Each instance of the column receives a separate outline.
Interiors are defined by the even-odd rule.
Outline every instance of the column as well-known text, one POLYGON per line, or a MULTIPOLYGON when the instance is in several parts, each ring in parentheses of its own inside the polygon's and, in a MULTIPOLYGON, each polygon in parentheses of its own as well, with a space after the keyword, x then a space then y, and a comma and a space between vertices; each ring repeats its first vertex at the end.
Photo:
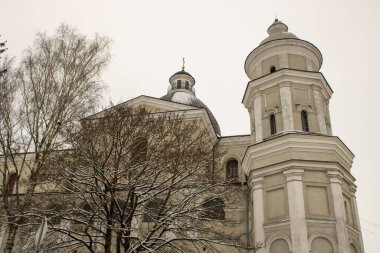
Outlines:
POLYGON ((283 121, 284 131, 294 130, 293 110, 292 107, 291 90, 290 86, 291 82, 284 82, 279 85, 280 89, 281 104, 283 121))
POLYGON ((321 89, 319 86, 315 85, 313 85, 314 98, 316 106, 317 118, 319 129, 321 134, 327 134, 326 122, 325 121, 324 110, 322 98, 321 89))
POLYGON ((339 253, 345 253, 349 252, 348 243, 347 229, 346 225, 343 195, 342 194, 341 177, 341 173, 337 171, 330 171, 327 173, 330 179, 331 190, 333 199, 334 212, 336 221, 336 227, 338 243, 339 253))
POLYGON ((291 249, 291 253, 309 253, 308 245, 307 224, 306 226, 305 210, 303 190, 302 175, 305 171, 301 169, 289 169, 283 172, 286 177, 287 182, 288 200, 290 221, 291 237, 292 242, 291 249))
MULTIPOLYGON (((264 216, 263 195, 263 188, 262 190, 263 178, 261 177, 257 178, 254 178, 250 180, 250 184, 252 191, 253 204, 254 226, 254 240, 255 244, 259 245, 265 243, 264 222, 264 216)), ((265 248, 263 248, 256 251, 258 253, 264 253, 265 248)))
POLYGON ((260 91, 259 91, 254 94, 254 107, 253 105, 254 113, 254 117, 256 136, 256 143, 259 142, 261 142, 263 138, 262 123, 262 96, 260 91))

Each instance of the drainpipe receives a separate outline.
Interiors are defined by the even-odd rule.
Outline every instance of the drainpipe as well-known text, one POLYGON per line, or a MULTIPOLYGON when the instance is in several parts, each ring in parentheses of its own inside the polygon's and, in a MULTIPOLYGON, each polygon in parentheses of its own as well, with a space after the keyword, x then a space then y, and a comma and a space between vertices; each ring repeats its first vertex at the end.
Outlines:
POLYGON ((245 246, 247 247, 246 252, 248 253, 251 251, 248 249, 249 245, 249 206, 248 201, 249 203, 249 196, 248 192, 247 182, 243 182, 241 183, 242 187, 243 196, 244 206, 244 224, 245 242, 245 246))

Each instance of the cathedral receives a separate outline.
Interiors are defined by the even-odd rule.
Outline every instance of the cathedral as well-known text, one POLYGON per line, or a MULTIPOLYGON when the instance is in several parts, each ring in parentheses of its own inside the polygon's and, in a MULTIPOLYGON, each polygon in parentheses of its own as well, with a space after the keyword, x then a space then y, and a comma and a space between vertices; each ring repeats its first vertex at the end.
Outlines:
POLYGON ((265 242, 265 246, 256 251, 260 253, 334 253, 364 253, 355 194, 356 189, 355 180, 350 171, 354 155, 339 137, 333 135, 329 110, 329 102, 333 91, 323 74, 319 71, 322 64, 322 54, 315 45, 296 36, 288 31, 287 25, 277 19, 267 28, 268 36, 247 57, 245 63, 245 71, 250 80, 243 95, 242 102, 250 116, 250 135, 222 136, 217 121, 205 104, 196 97, 194 89, 195 81, 194 77, 183 69, 170 77, 170 83, 167 94, 159 99, 143 96, 131 100, 130 102, 157 106, 167 111, 203 108, 208 116, 204 120, 225 154, 222 160, 227 178, 235 178, 240 182, 246 182, 249 196, 241 202, 241 223, 235 230, 241 241, 265 242))
MULTIPOLYGON (((213 141, 223 154, 221 161, 225 178, 234 181, 241 189, 236 195, 238 206, 233 209, 224 208, 225 217, 237 217, 238 222, 233 226, 224 229, 241 244, 262 245, 257 250, 236 249, 236 252, 285 253, 364 253, 363 243, 355 194, 356 189, 355 180, 351 173, 354 155, 341 139, 332 133, 332 124, 329 112, 329 102, 333 91, 323 74, 319 71, 322 64, 322 54, 315 45, 296 36, 288 31, 287 25, 276 19, 268 28, 268 35, 247 57, 244 65, 246 75, 250 78, 241 100, 250 117, 250 135, 222 136, 217 120, 209 109, 195 94, 195 78, 183 68, 170 77, 167 94, 159 98, 140 96, 123 103, 132 106, 147 106, 155 112, 166 112, 185 111, 187 116, 199 119, 213 141)), ((4 247, 5 242, 0 240, 0 249, 4 247)), ((231 250, 221 250, 227 252, 231 250)))

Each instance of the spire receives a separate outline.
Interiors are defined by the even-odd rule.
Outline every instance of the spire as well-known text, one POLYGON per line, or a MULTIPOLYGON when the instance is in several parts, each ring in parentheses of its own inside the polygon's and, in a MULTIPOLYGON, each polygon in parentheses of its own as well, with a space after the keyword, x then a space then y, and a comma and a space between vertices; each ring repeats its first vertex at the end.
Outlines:
POLYGON ((185 58, 183 56, 183 60, 182 71, 185 71, 185 58))

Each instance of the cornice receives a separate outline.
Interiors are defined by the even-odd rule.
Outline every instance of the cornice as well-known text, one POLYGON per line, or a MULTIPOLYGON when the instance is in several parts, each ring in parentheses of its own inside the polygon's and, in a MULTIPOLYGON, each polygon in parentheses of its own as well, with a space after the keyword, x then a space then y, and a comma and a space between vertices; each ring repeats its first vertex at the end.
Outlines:
POLYGON ((277 158, 281 155, 286 153, 287 156, 279 158, 281 163, 296 160, 312 161, 316 163, 337 163, 348 172, 352 165, 354 156, 345 144, 336 136, 314 135, 306 134, 288 133, 269 140, 257 143, 248 147, 242 161, 243 168, 246 174, 248 174, 250 170, 257 170, 269 166, 273 160, 274 156, 277 158), (314 160, 313 154, 321 154, 326 158, 323 160, 314 160))
POLYGON ((327 81, 321 72, 307 71, 298 70, 286 68, 284 68, 277 71, 253 80, 248 82, 242 101, 246 108, 249 108, 250 102, 257 92, 262 92, 267 89, 276 86, 291 85, 291 83, 297 84, 308 85, 315 89, 319 88, 323 96, 328 100, 332 97, 333 91, 329 85, 327 81))

